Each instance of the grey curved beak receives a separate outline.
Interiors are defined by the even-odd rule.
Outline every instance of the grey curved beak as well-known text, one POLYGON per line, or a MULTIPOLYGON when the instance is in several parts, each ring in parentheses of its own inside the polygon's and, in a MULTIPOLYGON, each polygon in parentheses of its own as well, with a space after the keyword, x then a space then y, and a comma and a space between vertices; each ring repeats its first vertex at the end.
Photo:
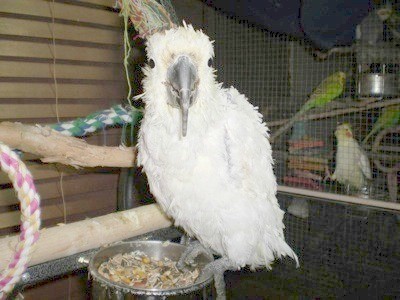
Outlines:
POLYGON ((174 102, 173 105, 181 109, 181 122, 182 136, 185 137, 187 133, 187 129, 189 108, 192 106, 196 93, 198 80, 196 68, 188 56, 182 55, 175 61, 173 65, 168 68, 168 85, 170 86, 171 92, 174 98, 174 102))
POLYGON ((191 105, 191 100, 190 91, 186 89, 182 89, 179 93, 179 102, 181 110, 182 118, 182 136, 185 137, 187 133, 188 116, 189 108, 191 105))

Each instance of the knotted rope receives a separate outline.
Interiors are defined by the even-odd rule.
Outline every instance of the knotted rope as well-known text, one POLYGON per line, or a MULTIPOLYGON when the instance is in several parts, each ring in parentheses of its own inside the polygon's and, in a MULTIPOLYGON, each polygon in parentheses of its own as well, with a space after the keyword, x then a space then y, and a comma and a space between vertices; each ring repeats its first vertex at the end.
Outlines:
POLYGON ((31 174, 23 162, 19 159, 18 155, 7 146, 0 143, 0 161, 1 169, 7 173, 17 193, 20 202, 21 220, 20 236, 13 257, 6 270, 4 270, 0 276, 0 299, 4 299, 7 293, 11 292, 14 286, 20 279, 22 275, 25 271, 32 251, 32 245, 39 239, 40 217, 40 198, 36 190, 31 174))
POLYGON ((93 113, 84 118, 77 119, 52 125, 50 127, 59 132, 65 135, 70 136, 84 136, 88 134, 104 128, 108 126, 112 126, 130 124, 136 124, 142 115, 142 110, 133 107, 125 108, 121 105, 116 105, 108 109, 93 113))

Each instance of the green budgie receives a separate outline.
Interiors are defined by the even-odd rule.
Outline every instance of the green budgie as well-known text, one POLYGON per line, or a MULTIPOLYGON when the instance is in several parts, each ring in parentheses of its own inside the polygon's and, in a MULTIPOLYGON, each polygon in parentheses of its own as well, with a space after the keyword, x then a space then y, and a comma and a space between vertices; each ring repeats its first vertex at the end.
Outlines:
POLYGON ((308 111, 315 108, 319 108, 324 106, 342 94, 344 90, 346 79, 346 74, 340 71, 332 74, 320 83, 319 85, 313 92, 307 101, 293 117, 287 123, 282 126, 275 132, 271 136, 270 140, 271 142, 277 137, 286 131, 308 111))
POLYGON ((370 138, 372 136, 379 131, 382 130, 389 128, 396 125, 400 122, 400 105, 395 105, 385 108, 382 112, 382 113, 374 124, 373 128, 372 129, 366 137, 364 138, 363 143, 365 144, 370 138))

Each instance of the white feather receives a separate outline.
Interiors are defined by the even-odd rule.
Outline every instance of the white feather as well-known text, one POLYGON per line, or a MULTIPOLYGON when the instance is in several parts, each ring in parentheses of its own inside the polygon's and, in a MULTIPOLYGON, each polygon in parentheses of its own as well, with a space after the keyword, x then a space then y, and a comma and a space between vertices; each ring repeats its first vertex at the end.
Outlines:
POLYGON ((370 180, 372 179, 372 174, 369 160, 364 150, 360 147, 359 166, 361 169, 365 177, 370 180))
POLYGON ((155 61, 155 69, 145 68, 144 91, 143 99, 146 107, 139 134, 138 149, 138 164, 142 166, 147 175, 151 191, 167 214, 174 218, 175 224, 200 240, 203 245, 228 258, 239 267, 249 265, 253 267, 264 266, 270 267, 275 257, 288 255, 298 261, 296 255, 284 240, 283 212, 279 207, 276 197, 277 185, 273 170, 273 163, 271 147, 268 141, 268 130, 257 110, 234 88, 224 89, 215 80, 214 69, 207 66, 207 62, 213 55, 213 49, 208 37, 199 31, 195 31, 190 24, 186 26, 153 35, 149 40, 147 46, 147 55, 155 61), (180 54, 190 55, 196 65, 200 81, 196 101, 189 111, 188 131, 185 138, 181 137, 180 111, 166 104, 169 96, 164 84, 168 65, 180 54))
POLYGON ((348 184, 357 189, 361 189, 365 183, 365 178, 372 180, 372 173, 369 160, 365 152, 353 137, 352 135, 351 128, 346 124, 338 126, 336 133, 338 144, 336 156, 336 167, 332 178, 337 180, 343 184, 348 184), (344 131, 350 132, 351 136, 347 136, 344 131))

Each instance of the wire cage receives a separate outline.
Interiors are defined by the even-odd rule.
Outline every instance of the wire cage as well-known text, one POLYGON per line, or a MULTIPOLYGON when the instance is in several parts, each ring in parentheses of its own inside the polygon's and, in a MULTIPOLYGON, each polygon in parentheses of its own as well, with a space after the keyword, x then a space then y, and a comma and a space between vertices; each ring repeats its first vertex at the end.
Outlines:
MULTIPOLYGON (((195 0, 171 0, 179 16, 201 28, 215 41, 215 65, 219 81, 227 87, 234 86, 258 107, 271 131, 271 140, 279 189, 278 201, 285 211, 286 239, 299 257, 301 268, 295 269, 292 261, 277 261, 271 270, 232 272, 227 275, 228 299, 293 298, 395 298, 400 296, 400 210, 398 189, 400 165, 400 90, 399 86, 400 60, 400 7, 395 1, 380 3, 359 23, 354 44, 321 52, 299 38, 258 28, 246 21, 232 18, 195 0), (322 94, 325 100, 299 115, 304 103, 322 94), (327 79, 341 79, 344 73, 345 79, 328 89, 327 79)), ((3 1, 1 7, 2 23, 0 34, 7 47, 0 47, 1 60, 7 63, 3 69, 3 106, 19 112, 14 118, 38 122, 55 123, 53 108, 42 109, 58 100, 56 89, 60 92, 60 118, 83 116, 100 108, 107 108, 124 96, 124 72, 120 72, 120 19, 106 14, 116 11, 106 0, 3 1), (83 100, 76 111, 70 106, 83 100), (56 63, 58 67, 58 80, 55 73, 56 63), (31 110, 32 103, 40 105, 31 110), (27 4, 27 12, 21 3, 27 4), (97 11, 94 18, 90 12, 97 11)), ((103 213, 114 211, 116 175, 89 174, 84 184, 80 175, 73 173, 64 180, 74 218, 103 213), (87 201, 82 205, 78 194, 87 201)), ((56 216, 63 216, 54 201, 64 200, 64 191, 57 199, 58 183, 64 182, 57 168, 40 169, 35 157, 29 159, 39 176, 48 212, 56 211, 46 225, 56 223, 56 216)), ((132 169, 121 171, 118 208, 127 209, 135 200, 152 201, 146 183, 132 169), (133 177, 142 188, 136 195, 132 187, 133 177)), ((82 268, 75 256, 36 266, 32 282, 44 277, 53 279, 66 272, 82 268)), ((91 138, 104 145, 124 143, 133 145, 136 128, 124 126, 121 139, 120 131, 105 131, 91 138)), ((140 93, 139 68, 144 59, 136 45, 132 74, 136 91, 140 93)), ((5 189, 2 213, 13 219, 18 208, 15 202, 8 201, 9 191, 5 189)), ((14 220, 2 232, 7 234, 16 230, 14 220)), ((170 0, 159 0, 171 14, 170 0)), ((5 108, 2 119, 11 118, 5 108)), ((11 188, 9 182, 3 180, 3 188, 11 188)), ((278 6, 281 0, 266 0, 278 6)))
POLYGON ((398 180, 396 175, 399 170, 399 130, 396 126, 399 122, 399 98, 400 91, 398 85, 400 50, 397 39, 388 36, 389 32, 379 18, 373 18, 358 28, 358 39, 353 46, 335 50, 323 55, 306 43, 286 35, 262 30, 243 21, 239 21, 207 8, 204 15, 204 27, 207 33, 215 39, 216 65, 219 81, 224 82, 226 86, 234 86, 248 97, 250 102, 258 107, 271 131, 272 137, 276 131, 296 114, 328 76, 342 72, 346 73, 346 81, 341 92, 329 90, 327 94, 332 93, 332 100, 326 104, 308 111, 284 133, 274 139, 273 147, 276 164, 275 170, 280 185, 393 202, 398 201, 397 184, 398 180), (353 147, 359 147, 361 155, 365 156, 366 166, 362 166, 362 159, 349 164, 342 173, 338 172, 334 181, 328 178, 342 162, 337 162, 338 139, 334 136, 338 124, 349 123, 355 143, 342 147, 346 153, 344 160, 353 158, 357 152, 353 147), (379 130, 366 139, 370 131, 381 122, 379 118, 388 111, 394 111, 393 122, 379 130), (382 39, 373 44, 364 41, 362 37, 368 36, 375 27, 381 27, 382 39), (361 177, 360 184, 356 184, 351 177, 361 177))
MULTIPOLYGON (((246 95, 251 103, 258 107, 271 131, 275 171, 281 192, 292 191, 296 193, 279 195, 280 206, 288 212, 285 217, 287 239, 301 259, 301 268, 295 271, 292 264, 277 263, 271 273, 256 274, 257 278, 264 278, 259 289, 268 289, 280 297, 287 298, 294 296, 302 298, 319 297, 367 297, 368 299, 400 296, 400 257, 397 250, 400 245, 399 207, 395 203, 399 201, 398 189, 400 165, 400 93, 399 82, 400 44, 398 24, 391 20, 398 11, 387 3, 378 6, 357 26, 356 39, 352 45, 321 52, 305 41, 284 34, 271 32, 254 26, 246 21, 235 19, 203 4, 200 10, 185 10, 180 7, 183 3, 175 2, 178 14, 189 22, 193 19, 215 42, 215 65, 219 82, 223 82, 225 87, 233 86, 246 95), (336 72, 342 72, 347 76, 340 91, 327 91, 333 94, 329 101, 304 113, 284 133, 274 137, 275 133, 290 120, 323 84, 324 80, 336 72)), ((230 284, 241 284, 242 279, 235 283, 233 274, 230 284)))

